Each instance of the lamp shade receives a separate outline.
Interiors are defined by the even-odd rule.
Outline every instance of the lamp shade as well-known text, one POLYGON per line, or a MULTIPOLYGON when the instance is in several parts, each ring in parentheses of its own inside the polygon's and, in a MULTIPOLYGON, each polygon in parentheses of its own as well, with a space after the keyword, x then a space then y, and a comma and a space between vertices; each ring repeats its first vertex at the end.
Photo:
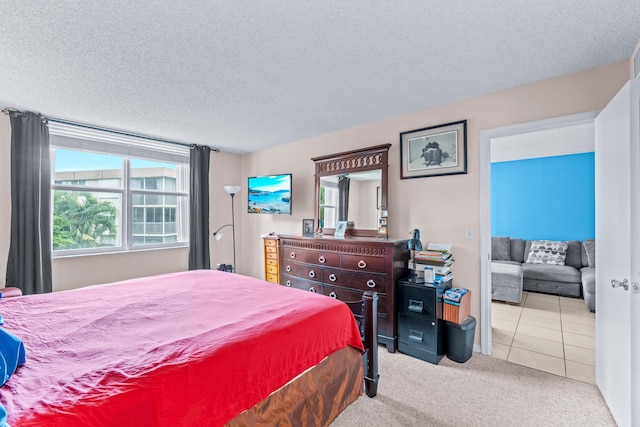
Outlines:
POLYGON ((242 186, 236 185, 238 186, 230 185, 228 186, 224 186, 224 189, 228 194, 233 195, 237 194, 240 191, 241 187, 242 186))

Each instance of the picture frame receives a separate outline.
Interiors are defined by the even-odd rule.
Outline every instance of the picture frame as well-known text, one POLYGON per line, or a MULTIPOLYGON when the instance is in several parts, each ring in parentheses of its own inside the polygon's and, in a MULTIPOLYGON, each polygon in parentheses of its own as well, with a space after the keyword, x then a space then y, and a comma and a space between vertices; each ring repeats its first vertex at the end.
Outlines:
POLYGON ((314 219, 303 219, 302 222, 302 234, 305 236, 313 236, 314 232, 314 219))
POLYGON ((379 186, 377 187, 376 188, 376 209, 380 210, 381 208, 381 187, 379 186))
POLYGON ((344 238, 347 227, 347 221, 337 221, 336 223, 336 227, 334 233, 334 237, 339 238, 344 238))
POLYGON ((402 179, 461 174, 467 174, 467 155, 466 120, 453 122, 400 133, 401 180, 402 179))

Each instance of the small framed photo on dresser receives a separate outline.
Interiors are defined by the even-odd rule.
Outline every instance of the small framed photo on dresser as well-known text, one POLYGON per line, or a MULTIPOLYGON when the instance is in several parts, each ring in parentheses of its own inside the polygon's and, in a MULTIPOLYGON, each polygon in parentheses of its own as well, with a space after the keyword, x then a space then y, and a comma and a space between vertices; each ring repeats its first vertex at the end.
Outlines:
POLYGON ((347 227, 347 221, 337 221, 335 230, 334 235, 335 238, 344 238, 347 227))
POLYGON ((314 219, 303 219, 302 222, 302 234, 305 236, 313 236, 314 232, 314 219))

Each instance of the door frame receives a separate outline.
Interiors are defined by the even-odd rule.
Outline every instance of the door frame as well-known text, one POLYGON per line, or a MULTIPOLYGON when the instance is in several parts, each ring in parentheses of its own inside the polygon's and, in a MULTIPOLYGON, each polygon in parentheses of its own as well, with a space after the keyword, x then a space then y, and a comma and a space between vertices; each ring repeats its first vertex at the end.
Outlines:
POLYGON ((480 267, 481 318, 480 339, 481 354, 492 355, 491 289, 491 167, 491 154, 490 150, 491 140, 495 138, 511 136, 526 133, 554 129, 593 122, 600 111, 591 111, 547 119, 511 125, 492 129, 482 130, 480 134, 480 267))

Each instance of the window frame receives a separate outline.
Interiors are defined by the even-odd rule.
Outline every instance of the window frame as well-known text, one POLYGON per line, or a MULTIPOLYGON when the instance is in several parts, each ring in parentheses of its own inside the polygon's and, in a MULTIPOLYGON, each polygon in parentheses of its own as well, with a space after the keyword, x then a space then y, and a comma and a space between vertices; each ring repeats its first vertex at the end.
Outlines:
MULTIPOLYGON (((188 180, 189 174, 188 147, 184 147, 186 153, 170 158, 171 154, 158 158, 144 155, 145 150, 154 150, 147 145, 143 150, 135 151, 130 155, 120 152, 113 152, 109 149, 100 149, 105 147, 104 140, 95 141, 79 136, 80 143, 76 142, 70 144, 64 143, 65 138, 61 138, 62 143, 51 142, 51 189, 50 189, 52 221, 54 208, 54 197, 55 191, 66 191, 100 193, 110 193, 119 195, 121 202, 120 222, 118 231, 120 243, 114 246, 93 248, 65 249, 53 250, 53 226, 51 247, 52 253, 52 258, 98 254, 132 252, 170 248, 180 248, 189 246, 189 208, 189 182, 184 183, 184 191, 177 191, 180 186, 177 181, 181 175, 188 180), (120 188, 89 185, 55 184, 55 149, 119 156, 122 161, 122 178, 120 188), (165 212, 164 196, 174 196, 178 202, 176 208, 176 232, 178 236, 183 235, 184 241, 153 243, 134 243, 133 202, 134 194, 163 196, 162 213, 163 225, 165 212), (176 164, 176 190, 164 190, 165 184, 162 190, 134 189, 131 180, 132 169, 131 162, 135 159, 176 164), (184 198, 184 215, 183 224, 177 221, 181 211, 180 198, 184 198)), ((96 130, 97 134, 102 137, 109 131, 96 130)), ((52 136, 58 133, 50 131, 52 136)), ((128 143, 135 144, 135 140, 128 143)), ((146 211, 144 218, 146 224, 146 211)))

